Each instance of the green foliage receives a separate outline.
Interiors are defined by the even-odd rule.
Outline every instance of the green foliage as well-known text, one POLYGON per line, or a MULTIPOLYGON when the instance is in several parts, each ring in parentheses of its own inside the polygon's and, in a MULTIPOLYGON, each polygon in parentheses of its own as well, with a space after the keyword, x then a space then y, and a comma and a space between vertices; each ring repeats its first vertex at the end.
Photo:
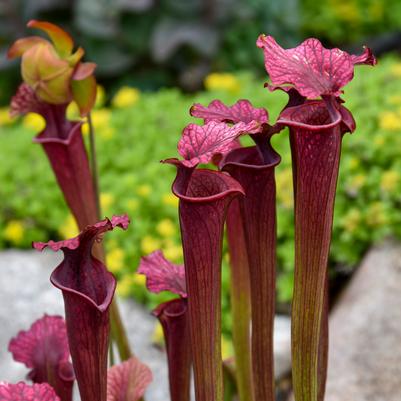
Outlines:
MULTIPOLYGON (((86 51, 86 59, 98 64, 96 75, 106 85, 114 91, 127 82, 146 90, 178 85, 190 91, 199 89, 205 75, 212 69, 229 70, 254 68, 255 60, 261 60, 262 56, 254 44, 258 35, 265 31, 275 35, 283 45, 293 44, 297 37, 299 24, 298 0, 272 0, 267 3, 262 0, 243 1, 239 0, 188 0, 184 1, 170 0, 123 0, 119 1, 101 0, 47 0, 43 2, 35 0, 3 0, 4 5, 0 7, 0 54, 4 54, 12 42, 19 37, 37 33, 24 27, 29 19, 44 19, 63 26, 86 51)), ((0 62, 0 70, 7 70, 7 82, 13 86, 17 85, 16 72, 17 63, 0 62)), ((0 94, 0 104, 4 104, 12 91, 3 85, 0 94)))
MULTIPOLYGON (((367 41, 376 35, 401 30, 401 2, 397 0, 330 0, 326 1, 304 0, 209 0, 205 1, 195 0, 178 1, 174 0, 78 0, 74 1, 62 0, 3 0, 0 4, 0 54, 5 55, 6 50, 16 38, 37 33, 24 27, 29 19, 44 19, 63 26, 86 51, 86 59, 97 63, 96 76, 111 92, 126 84, 134 85, 144 90, 154 90, 161 87, 178 85, 188 91, 199 90, 204 77, 210 70, 231 71, 243 69, 256 71, 263 54, 253 44, 260 33, 272 34, 283 47, 295 46, 301 39, 311 36, 319 38, 329 45, 341 47, 367 41)), ((3 56, 0 65, 0 104, 6 104, 19 81, 18 62, 7 62, 3 56)))
MULTIPOLYGON (((98 108, 92 113, 97 135, 97 144, 103 214, 107 216, 127 212, 133 222, 127 232, 116 231, 107 241, 110 268, 119 278, 119 293, 125 295, 131 295, 153 307, 170 295, 152 295, 145 290, 143 277, 134 273, 141 256, 161 247, 168 257, 177 262, 182 260, 176 200, 169 189, 176 174, 173 167, 158 163, 161 159, 177 156, 176 145, 183 127, 192 120, 188 111, 193 102, 207 103, 216 97, 232 105, 238 98, 248 98, 258 107, 267 107, 273 122, 286 102, 286 94, 279 92, 269 93, 263 86, 263 81, 257 80, 247 73, 233 76, 214 75, 211 86, 215 89, 188 96, 172 88, 149 94, 123 88, 114 100, 112 109, 98 108)), ((372 243, 388 235, 401 236, 401 162, 399 155, 401 142, 401 62, 394 58, 385 58, 376 68, 358 67, 354 81, 345 88, 346 105, 354 114, 358 129, 354 135, 345 134, 338 187, 330 265, 333 272, 340 266, 354 266, 372 243)), ((38 121, 30 115, 19 121, 9 123, 5 109, 0 112, 0 248, 13 247, 29 248, 32 241, 45 241, 71 235, 72 221, 40 145, 30 143, 38 121)), ((277 167, 279 268, 278 297, 280 301, 288 301, 291 296, 294 253, 293 234, 293 211, 291 163, 287 131, 273 137, 273 144, 282 156, 282 163, 277 167)), ((225 251, 223 279, 224 309, 229 309, 228 290, 227 255, 225 251)), ((224 314, 224 326, 229 328, 230 320, 228 314, 224 314)))
POLYGON ((399 31, 401 27, 401 3, 397 0, 332 0, 320 2, 313 0, 300 0, 302 12, 302 30, 305 37, 312 35, 330 43, 341 44, 364 40, 378 34, 394 31, 399 31))

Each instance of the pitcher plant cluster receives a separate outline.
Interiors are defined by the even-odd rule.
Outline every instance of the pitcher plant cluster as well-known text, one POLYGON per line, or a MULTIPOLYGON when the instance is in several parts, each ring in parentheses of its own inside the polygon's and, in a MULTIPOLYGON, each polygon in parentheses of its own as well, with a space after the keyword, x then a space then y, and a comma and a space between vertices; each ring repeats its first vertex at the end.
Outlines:
MULTIPOLYGON (((184 258, 184 265, 172 264, 159 250, 141 259, 138 273, 144 275, 150 292, 171 291, 171 300, 160 305, 152 312, 162 325, 167 353, 171 401, 190 401, 193 376, 196 401, 271 401, 275 400, 273 332, 275 304, 276 248, 276 200, 275 169, 281 159, 270 143, 272 137, 288 127, 293 173, 295 225, 295 274, 292 310, 292 375, 295 401, 320 401, 324 399, 328 352, 328 287, 327 264, 332 230, 333 210, 343 134, 356 130, 352 113, 344 105, 342 88, 353 78, 354 66, 360 64, 375 65, 376 61, 369 48, 356 57, 338 49, 325 49, 317 39, 307 39, 296 48, 282 49, 271 36, 260 35, 256 43, 262 51, 270 82, 265 85, 270 91, 281 90, 288 94, 288 101, 275 123, 270 122, 267 109, 254 107, 249 100, 241 99, 231 106, 214 99, 209 105, 194 104, 189 111, 192 116, 204 120, 202 125, 191 123, 184 128, 177 147, 180 158, 170 158, 161 162, 175 166, 177 174, 171 189, 179 199, 179 217, 184 258), (223 240, 226 235, 230 255, 234 361, 221 361, 221 269, 223 240), (249 135, 255 146, 245 147, 240 143, 243 135, 249 135)), ((9 349, 14 359, 28 367, 27 383, 0 383, 0 400, 31 401, 71 401, 76 380, 82 401, 141 401, 152 378, 151 370, 137 358, 131 349, 114 297, 116 279, 107 269, 107 260, 101 240, 104 234, 118 227, 126 231, 130 222, 127 214, 101 220, 94 132, 90 128, 90 152, 86 149, 81 130, 83 122, 91 123, 90 112, 96 100, 95 64, 83 61, 84 49, 75 49, 71 35, 49 22, 29 21, 28 26, 42 31, 47 37, 33 36, 17 40, 8 51, 9 58, 20 57, 23 82, 12 99, 10 108, 12 116, 33 112, 44 116, 46 127, 33 139, 43 147, 65 199, 81 231, 77 237, 62 241, 36 242, 32 246, 41 252, 44 248, 63 252, 64 258, 51 274, 50 282, 62 292, 66 318, 45 315, 10 341, 9 349), (65 113, 71 101, 77 104, 82 119, 70 122, 65 113)))

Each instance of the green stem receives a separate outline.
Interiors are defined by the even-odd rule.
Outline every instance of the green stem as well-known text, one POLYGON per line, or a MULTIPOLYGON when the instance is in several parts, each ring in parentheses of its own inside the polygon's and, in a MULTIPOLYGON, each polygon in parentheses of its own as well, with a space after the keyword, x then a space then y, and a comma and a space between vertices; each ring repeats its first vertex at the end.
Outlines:
POLYGON ((109 365, 112 366, 115 364, 115 357, 114 353, 113 344, 110 344, 109 349, 109 365))
POLYGON ((114 299, 110 307, 111 334, 113 341, 116 343, 121 361, 126 360, 133 356, 130 346, 128 338, 126 334, 125 328, 123 324, 118 306, 116 299, 114 299))
POLYGON ((101 216, 101 210, 99 192, 99 180, 97 164, 96 149, 95 136, 94 131, 94 127, 92 122, 91 113, 88 113, 87 120, 89 128, 90 147, 91 161, 91 168, 93 184, 96 196, 96 202, 98 217, 100 220, 101 216))
MULTIPOLYGON (((131 350, 126 332, 116 300, 114 298, 110 308, 111 339, 117 346, 117 347, 121 361, 127 360, 133 355, 131 350)), ((99 192, 99 183, 96 153, 96 149, 94 129, 90 112, 87 117, 89 128, 91 162, 91 166, 93 181, 93 185, 95 190, 98 215, 99 220, 101 217, 101 210, 99 192)), ((103 246, 99 253, 102 254, 102 259, 105 260, 105 251, 103 246)))
POLYGON ((250 328, 251 320, 251 303, 248 259, 238 200, 236 198, 231 204, 227 216, 227 236, 230 255, 231 279, 231 305, 233 326, 232 327, 235 358, 236 377, 239 399, 241 401, 254 401, 254 395, 252 371, 251 346, 250 328))

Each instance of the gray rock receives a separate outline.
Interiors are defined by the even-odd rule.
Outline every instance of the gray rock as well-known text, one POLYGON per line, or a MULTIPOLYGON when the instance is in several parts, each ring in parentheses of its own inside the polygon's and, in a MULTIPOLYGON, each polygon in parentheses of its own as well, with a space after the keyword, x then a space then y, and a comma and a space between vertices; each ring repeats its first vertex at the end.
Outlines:
POLYGON ((275 317, 274 340, 274 361, 275 365, 274 368, 276 380, 286 375, 291 369, 291 322, 289 317, 284 315, 279 315, 275 317))
POLYGON ((329 367, 326 396, 325 401, 401 401, 401 245, 388 242, 379 247, 372 249, 366 257, 339 300, 330 318, 330 332, 329 367))
POLYGON ((33 322, 45 313, 63 315, 63 305, 59 292, 49 282, 50 273, 59 260, 59 255, 54 255, 32 251, 28 252, 7 251, 1 253, 0 262, 0 325, 1 329, 0 334, 0 380, 14 382, 24 379, 27 369, 22 364, 14 362, 10 354, 7 350, 9 340, 20 330, 28 329, 33 322))
MULTIPOLYGON (((60 291, 53 287, 48 280, 54 267, 62 260, 61 254, 46 251, 42 253, 34 251, 24 251, 8 250, 0 253, 0 328, 0 381, 16 382, 23 379, 29 370, 23 365, 13 361, 11 355, 7 350, 9 340, 21 330, 27 330, 36 319, 42 317, 44 313, 64 315, 63 303, 60 291)), ((119 300, 120 308, 135 354, 152 369, 154 379, 146 393, 147 399, 154 401, 164 401, 169 399, 167 368, 165 353, 154 347, 151 341, 155 325, 155 319, 141 306, 130 300, 119 300)), ((275 371, 277 379, 290 370, 290 322, 287 316, 277 316, 275 320, 275 371)))
MULTIPOLYGON (((35 320, 42 317, 44 313, 64 315, 63 303, 60 291, 53 287, 49 281, 50 274, 55 266, 61 261, 61 255, 49 252, 21 251, 10 251, 0 252, 0 325, 1 329, 0 334, 0 381, 16 382, 24 379, 28 371, 21 363, 14 362, 10 354, 7 350, 9 340, 19 331, 28 329, 35 320)), ((148 399, 156 401, 169 400, 167 369, 165 353, 157 349, 151 344, 152 334, 154 330, 155 320, 144 308, 131 301, 122 301, 121 306, 121 311, 136 355, 151 368, 154 378, 146 393, 148 399)))

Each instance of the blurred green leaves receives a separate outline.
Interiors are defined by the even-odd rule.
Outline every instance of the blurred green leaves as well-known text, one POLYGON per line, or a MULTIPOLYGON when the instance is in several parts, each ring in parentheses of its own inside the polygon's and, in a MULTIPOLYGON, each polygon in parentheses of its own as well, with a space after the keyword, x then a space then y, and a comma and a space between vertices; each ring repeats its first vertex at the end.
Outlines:
MULTIPOLYGON (((112 240, 106 243, 113 271, 119 278, 119 293, 132 296, 153 306, 164 300, 162 295, 153 295, 145 291, 143 278, 134 274, 141 255, 162 247, 167 256, 176 262, 182 261, 176 198, 171 194, 170 187, 175 175, 174 168, 158 163, 161 159, 177 156, 176 145, 184 126, 192 120, 187 111, 194 102, 207 103, 216 97, 230 105, 240 98, 250 98, 256 107, 267 107, 272 123, 287 100, 287 95, 277 92, 271 93, 263 88, 263 81, 244 73, 230 76, 214 74, 209 90, 193 95, 186 95, 175 89, 165 89, 153 94, 127 88, 121 89, 112 102, 112 108, 98 107, 92 115, 96 130, 102 207, 104 215, 128 213, 133 223, 126 233, 116 232, 112 240)), ((338 266, 354 266, 371 244, 389 235, 401 238, 401 60, 391 57, 380 60, 376 69, 360 67, 356 72, 357 78, 345 88, 346 105, 354 114, 358 128, 354 135, 345 134, 336 202, 330 268, 334 274, 338 266)), ((42 122, 30 115, 19 121, 9 122, 6 109, 0 109, 0 248, 12 247, 29 248, 32 241, 45 241, 66 236, 75 229, 45 156, 40 147, 30 142, 42 122)), ((273 145, 280 153, 283 160, 276 170, 278 206, 278 251, 279 267, 278 296, 280 301, 288 301, 291 296, 294 253, 293 236, 292 181, 291 162, 287 131, 273 137, 273 145)), ((225 269, 223 306, 228 309, 228 282, 225 269)), ((226 331, 230 320, 224 318, 226 331)), ((228 267, 224 256, 224 269, 228 267)))

